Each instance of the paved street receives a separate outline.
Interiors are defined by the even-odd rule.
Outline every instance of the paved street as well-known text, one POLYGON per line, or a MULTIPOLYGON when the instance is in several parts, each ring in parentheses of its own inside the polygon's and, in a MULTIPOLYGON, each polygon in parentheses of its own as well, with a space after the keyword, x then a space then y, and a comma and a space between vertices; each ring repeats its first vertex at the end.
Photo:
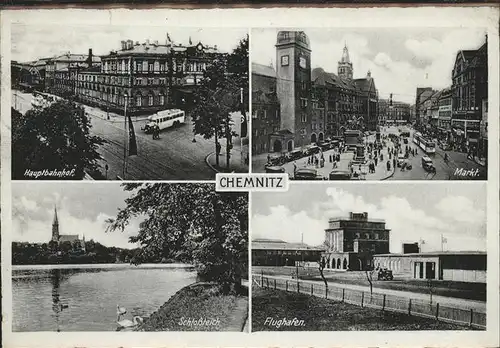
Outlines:
MULTIPOLYGON (((126 136, 123 117, 110 113, 109 121, 105 112, 97 108, 84 106, 91 119, 92 126, 91 133, 105 139, 109 142, 97 149, 104 159, 101 164, 102 168, 108 163, 107 178, 114 180, 118 177, 127 180, 209 180, 215 178, 215 171, 206 161, 207 157, 215 151, 214 139, 204 139, 200 136, 193 137, 191 118, 187 115, 186 123, 176 128, 165 129, 160 134, 160 139, 153 140, 151 134, 147 135, 140 128, 145 124, 147 117, 132 117, 136 134, 138 150, 138 156, 127 157, 125 176, 123 168, 124 146, 126 136)), ((32 94, 13 92, 16 103, 12 102, 23 113, 31 108, 32 94)), ((241 152, 240 142, 239 138, 235 138, 233 152, 241 152)), ((240 122, 240 114, 233 114, 234 122, 240 122)), ((224 143, 226 139, 220 139, 224 143)), ((103 168, 103 174, 106 174, 103 168)))
MULTIPOLYGON (((474 161, 467 158, 467 154, 459 152, 451 151, 447 151, 449 159, 447 164, 444 160, 444 151, 436 145, 436 154, 430 155, 436 169, 436 173, 431 173, 425 170, 422 166, 422 157, 428 155, 413 142, 413 130, 411 130, 408 145, 412 149, 417 149, 417 155, 408 157, 408 162, 412 164, 412 169, 403 171, 398 167, 394 168, 391 161, 391 169, 387 171, 386 162, 388 158, 388 148, 394 148, 395 146, 389 138, 385 139, 386 144, 382 150, 384 160, 377 162, 375 173, 368 173, 365 167, 361 167, 362 178, 366 180, 468 180, 485 178, 487 169, 474 161), (463 168, 463 172, 471 172, 473 174, 458 175, 463 168)), ((261 154, 252 157, 252 172, 265 172, 265 165, 267 161, 267 154, 261 154)), ((319 174, 326 178, 333 169, 333 163, 330 163, 329 158, 331 154, 335 154, 337 150, 333 149, 324 152, 325 164, 323 168, 317 168, 319 174)), ((355 157, 352 152, 341 153, 341 160, 337 165, 337 169, 350 171, 349 162, 355 157)), ((296 161, 297 168, 315 168, 315 165, 308 165, 308 160, 306 156, 296 161)), ((383 127, 381 131, 382 136, 397 132, 397 127, 383 127)), ((288 162, 282 166, 292 178, 294 169, 293 162, 288 162)), ((373 143, 375 140, 375 134, 365 136, 365 143, 373 143)), ((368 158, 369 154, 365 151, 365 157, 368 158)), ((353 168, 359 172, 360 168, 353 168)))

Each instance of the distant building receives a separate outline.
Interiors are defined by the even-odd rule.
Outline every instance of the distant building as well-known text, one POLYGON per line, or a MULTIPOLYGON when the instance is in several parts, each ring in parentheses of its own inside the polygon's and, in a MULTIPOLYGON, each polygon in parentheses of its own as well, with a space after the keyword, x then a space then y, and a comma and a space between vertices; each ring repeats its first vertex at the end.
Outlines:
POLYGON ((379 99, 378 104, 379 120, 385 124, 389 125, 394 124, 402 124, 410 122, 410 104, 393 100, 392 105, 390 105, 390 100, 386 99, 379 99))
POLYGON ((452 100, 451 91, 450 87, 442 90, 439 99, 438 117, 437 128, 439 133, 443 136, 447 136, 451 131, 452 106, 452 100))
POLYGON ((325 230, 325 234, 327 249, 323 254, 328 269, 361 270, 371 269, 373 266, 373 255, 378 254, 389 253, 389 240, 390 230, 386 228, 384 220, 368 219, 368 213, 355 213, 351 212, 348 218, 333 218, 329 219, 329 227, 325 230))
POLYGON ((282 240, 268 239, 256 239, 251 242, 252 256, 252 266, 295 266, 297 262, 318 262, 321 258, 321 254, 325 249, 321 247, 315 247, 302 243, 289 243, 282 240))
POLYGON ((402 252, 403 254, 414 253, 418 253, 420 252, 420 248, 418 243, 416 242, 414 243, 403 243, 402 246, 402 252))
POLYGON ((380 254, 374 256, 374 261, 375 267, 388 268, 401 277, 420 279, 445 280, 450 281, 465 282, 486 283, 486 253, 478 251, 439 251, 435 252, 416 253, 400 254, 380 254))
POLYGON ((51 242, 55 242, 59 245, 65 242, 70 242, 72 246, 77 245, 79 249, 85 252, 85 235, 80 240, 78 234, 74 235, 61 235, 59 232, 59 223, 56 209, 54 206, 54 217, 52 225, 52 237, 51 242))
POLYGON ((484 137, 481 139, 480 132, 481 124, 483 117, 483 108, 484 102, 488 97, 488 70, 487 47, 487 37, 485 42, 478 50, 462 50, 457 53, 454 66, 452 72, 452 83, 451 90, 453 103, 452 104, 452 118, 451 123, 454 139, 454 143, 459 146, 464 150, 468 149, 475 155, 482 156, 487 150, 487 146, 485 146, 484 137))

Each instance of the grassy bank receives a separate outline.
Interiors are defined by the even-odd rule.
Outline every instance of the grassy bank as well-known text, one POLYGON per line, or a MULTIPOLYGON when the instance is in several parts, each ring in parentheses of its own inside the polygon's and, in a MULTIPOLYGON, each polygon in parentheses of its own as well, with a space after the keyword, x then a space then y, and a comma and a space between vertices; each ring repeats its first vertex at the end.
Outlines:
POLYGON ((226 295, 221 293, 220 286, 210 283, 195 283, 180 290, 155 312, 149 317, 139 329, 141 331, 241 331, 245 323, 248 312, 248 297, 246 294, 240 295, 226 295))
POLYGON ((470 328, 404 314, 390 312, 367 308, 363 308, 353 305, 301 294, 275 290, 263 289, 253 285, 252 290, 252 331, 350 331, 375 330, 466 330, 470 328), (297 326, 283 326, 279 327, 264 324, 268 318, 279 320, 285 318, 289 320, 297 319, 297 321, 303 320, 303 325, 297 326))

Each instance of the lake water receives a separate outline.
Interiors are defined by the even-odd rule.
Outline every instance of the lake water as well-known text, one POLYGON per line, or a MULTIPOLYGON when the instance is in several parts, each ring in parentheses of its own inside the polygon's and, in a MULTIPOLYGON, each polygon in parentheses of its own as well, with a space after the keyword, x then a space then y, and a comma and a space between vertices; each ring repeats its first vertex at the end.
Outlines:
POLYGON ((117 331, 117 305, 125 307, 128 312, 121 319, 132 319, 135 315, 146 317, 163 305, 175 292, 196 281, 196 273, 192 268, 185 265, 143 265, 137 266, 123 265, 39 266, 14 266, 12 273, 13 317, 13 331, 117 331))

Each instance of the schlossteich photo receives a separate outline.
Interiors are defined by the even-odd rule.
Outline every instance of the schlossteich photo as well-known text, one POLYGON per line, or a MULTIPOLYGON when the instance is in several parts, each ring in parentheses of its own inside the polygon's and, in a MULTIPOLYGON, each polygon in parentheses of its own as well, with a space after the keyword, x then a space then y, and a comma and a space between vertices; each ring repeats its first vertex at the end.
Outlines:
POLYGON ((206 331, 248 331, 248 195, 244 193, 216 193, 214 184, 164 184, 72 183, 32 182, 28 185, 15 181, 12 186, 13 213, 12 218, 12 312, 9 316, 13 332, 206 331))
POLYGON ((486 330, 486 289, 487 285, 486 222, 486 184, 474 183, 458 187, 453 183, 389 185, 394 189, 375 184, 333 186, 327 183, 319 185, 291 185, 287 193, 252 193, 252 233, 251 249, 252 257, 252 331, 345 331, 486 330), (433 192, 427 196, 421 192, 433 192))
POLYGON ((40 25, 16 23, 11 26, 12 146, 12 179, 18 180, 213 180, 217 172, 248 172, 248 139, 247 135, 248 87, 248 34, 246 29, 188 28, 176 28, 133 26, 82 26, 40 25))
POLYGON ((257 172, 286 172, 293 180, 487 180, 488 121, 488 43, 485 29, 445 28, 426 28, 314 29, 280 30, 268 28, 252 30, 252 171, 257 172))

